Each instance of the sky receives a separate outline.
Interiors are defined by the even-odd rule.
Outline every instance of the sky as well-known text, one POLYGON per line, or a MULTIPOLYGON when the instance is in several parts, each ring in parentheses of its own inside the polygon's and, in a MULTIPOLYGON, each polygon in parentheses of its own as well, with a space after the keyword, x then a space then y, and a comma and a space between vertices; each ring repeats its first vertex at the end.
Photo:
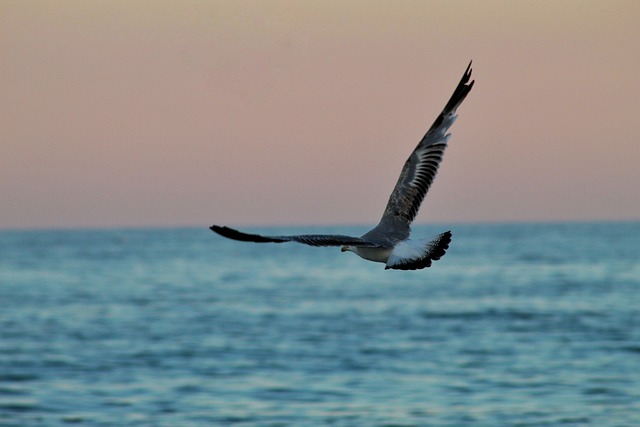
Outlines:
POLYGON ((214 223, 235 226, 376 224, 405 160, 445 104, 471 59, 475 86, 459 110, 442 166, 416 220, 421 223, 624 220, 640 220, 640 1, 541 0, 537 1, 189 1, 135 0, 96 2, 60 0, 0 0, 0 228, 207 226, 214 223))

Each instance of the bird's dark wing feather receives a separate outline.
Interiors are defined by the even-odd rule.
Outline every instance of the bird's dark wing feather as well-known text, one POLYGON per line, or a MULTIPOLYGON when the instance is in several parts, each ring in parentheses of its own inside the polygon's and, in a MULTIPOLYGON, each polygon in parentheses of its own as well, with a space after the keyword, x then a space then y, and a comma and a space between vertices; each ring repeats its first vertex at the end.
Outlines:
POLYGON ((471 72, 471 63, 470 63, 457 87, 441 113, 424 136, 405 163, 398 180, 390 197, 382 218, 378 226, 362 237, 374 241, 386 238, 396 241, 406 239, 410 231, 410 225, 417 214, 421 204, 435 177, 442 159, 450 135, 447 131, 456 119, 456 110, 473 87, 474 81, 470 82, 471 72))
POLYGON ((313 246, 342 246, 346 245, 362 247, 376 247, 378 246, 361 238, 341 235, 325 235, 317 234, 301 235, 279 236, 266 236, 262 235, 245 233, 225 226, 212 225, 209 229, 222 236, 231 239, 240 241, 262 243, 272 243, 295 242, 313 246))

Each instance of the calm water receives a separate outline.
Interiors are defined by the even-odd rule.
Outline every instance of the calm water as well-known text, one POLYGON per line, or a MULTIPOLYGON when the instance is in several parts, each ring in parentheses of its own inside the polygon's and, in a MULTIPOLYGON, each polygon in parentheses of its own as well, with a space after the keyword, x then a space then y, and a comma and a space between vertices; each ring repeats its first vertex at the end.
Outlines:
MULTIPOLYGON (((0 232, 0 425, 8 426, 408 426, 640 426, 640 223, 453 226, 454 240, 447 255, 428 269, 416 272, 384 271, 384 265, 369 263, 336 248, 246 244, 225 240, 204 229, 0 232)), ((361 233, 367 229, 325 228, 315 232, 361 233)), ((416 227, 416 235, 437 234, 443 227, 416 227)))

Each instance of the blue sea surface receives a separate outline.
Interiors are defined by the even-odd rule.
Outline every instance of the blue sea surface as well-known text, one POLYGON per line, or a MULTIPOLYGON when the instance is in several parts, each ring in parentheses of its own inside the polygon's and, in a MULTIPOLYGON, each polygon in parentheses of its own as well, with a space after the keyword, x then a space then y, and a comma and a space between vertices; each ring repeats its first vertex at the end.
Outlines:
MULTIPOLYGON (((5 426, 387 426, 640 426, 640 222, 602 223, 455 225, 453 241, 447 255, 427 269, 409 272, 385 270, 383 264, 367 262, 336 248, 315 248, 292 244, 258 244, 229 241, 204 229, 41 230, 0 232, 0 425, 5 426)), ((366 227, 304 229, 311 232, 364 233, 366 227)), ((414 236, 434 235, 450 227, 416 226, 414 236)), ((258 229, 279 234, 304 231, 299 229, 258 229)))

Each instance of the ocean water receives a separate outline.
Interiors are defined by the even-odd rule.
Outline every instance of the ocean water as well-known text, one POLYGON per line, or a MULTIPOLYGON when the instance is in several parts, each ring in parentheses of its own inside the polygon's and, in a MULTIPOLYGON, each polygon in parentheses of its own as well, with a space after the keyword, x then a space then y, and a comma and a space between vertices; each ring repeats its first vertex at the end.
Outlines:
MULTIPOLYGON (((206 229, 151 229, 39 231, 0 231, 0 425, 5 426, 426 426, 640 426, 640 222, 621 223, 454 225, 454 239, 447 255, 428 269, 413 272, 385 271, 383 264, 371 263, 336 248, 314 248, 291 244, 249 244, 222 239, 206 229)), ((415 236, 435 235, 449 227, 415 226, 415 236)), ((310 229, 315 232, 362 233, 367 227, 310 229)), ((297 229, 261 230, 281 233, 302 231, 297 229)))

